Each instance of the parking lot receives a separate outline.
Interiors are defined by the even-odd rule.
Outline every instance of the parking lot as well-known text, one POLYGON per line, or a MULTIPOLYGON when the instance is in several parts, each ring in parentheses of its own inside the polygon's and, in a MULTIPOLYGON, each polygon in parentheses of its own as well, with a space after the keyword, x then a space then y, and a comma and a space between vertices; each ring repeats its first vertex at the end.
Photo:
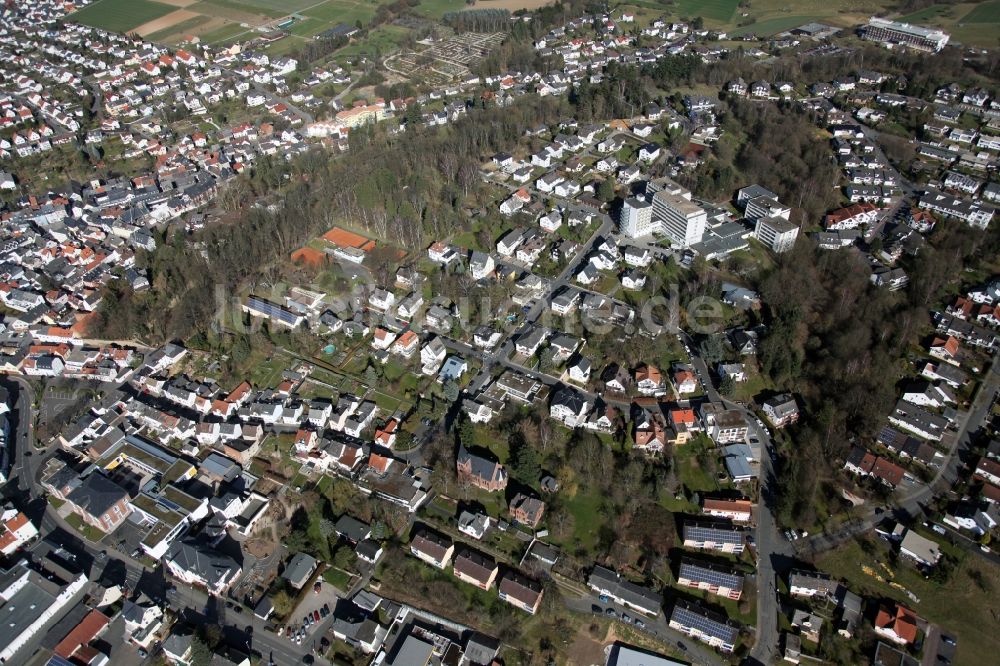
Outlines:
MULTIPOLYGON (((338 597, 335 588, 331 585, 323 581, 321 576, 317 576, 314 580, 320 582, 321 587, 318 593, 314 592, 314 582, 310 582, 304 589, 301 601, 289 617, 289 626, 296 632, 304 630, 303 640, 313 640, 319 637, 318 629, 327 625, 327 611, 332 612, 336 605, 338 597), (317 612, 321 615, 319 621, 314 617, 317 612), (327 610, 322 610, 325 606, 327 610), (305 620, 309 616, 309 621, 305 620)), ((283 635, 287 636, 287 626, 286 631, 283 635)))

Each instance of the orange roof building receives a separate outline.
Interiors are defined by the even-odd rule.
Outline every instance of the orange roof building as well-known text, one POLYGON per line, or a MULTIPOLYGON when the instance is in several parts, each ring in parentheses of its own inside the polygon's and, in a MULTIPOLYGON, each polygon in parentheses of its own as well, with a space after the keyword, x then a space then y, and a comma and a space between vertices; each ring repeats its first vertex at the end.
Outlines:
POLYGON ((110 621, 108 617, 99 611, 93 610, 57 644, 53 651, 58 656, 68 661, 85 664, 92 663, 101 653, 89 644, 105 630, 110 621))
POLYGON ((369 468, 378 474, 385 474, 389 469, 392 464, 393 459, 389 457, 374 453, 372 453, 369 458, 368 465, 369 468))
POLYGON ((912 644, 917 638, 917 621, 915 613, 902 605, 888 606, 883 604, 879 610, 875 622, 875 632, 879 635, 901 645, 912 644))

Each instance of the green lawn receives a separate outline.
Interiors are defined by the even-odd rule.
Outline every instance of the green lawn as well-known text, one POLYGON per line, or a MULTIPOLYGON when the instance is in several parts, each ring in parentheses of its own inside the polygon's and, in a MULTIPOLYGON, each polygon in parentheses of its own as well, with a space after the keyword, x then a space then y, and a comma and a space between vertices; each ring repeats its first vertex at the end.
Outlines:
MULTIPOLYGON (((242 6, 250 6, 246 9, 257 8, 265 12, 275 12, 282 16, 300 11, 315 4, 322 0, 225 0, 228 4, 232 4, 242 6)), ((221 0, 208 0, 212 2, 218 2, 221 0)))
POLYGON ((175 11, 177 7, 149 0, 100 0, 68 16, 69 20, 114 32, 125 32, 153 20, 175 11))
POLYGON ((253 365, 249 379, 250 383, 259 388, 274 388, 281 380, 281 374, 291 363, 291 359, 282 354, 278 354, 253 365))
POLYGON ((677 474, 681 482, 689 492, 717 491, 720 486, 710 466, 704 466, 698 461, 699 453, 704 452, 704 456, 711 464, 715 464, 718 458, 717 452, 710 450, 711 441, 704 437, 696 437, 686 444, 676 447, 674 456, 677 474))
POLYGON ((100 542, 105 534, 93 526, 84 523, 80 515, 75 513, 71 513, 66 518, 66 522, 74 529, 79 532, 88 540, 92 542, 100 542))
POLYGON ((978 5, 962 18, 962 23, 1000 23, 1000 1, 995 0, 990 2, 984 2, 978 5))
POLYGON ((350 588, 350 583, 352 576, 342 570, 332 567, 325 570, 322 576, 325 581, 342 592, 347 592, 350 588))
POLYGON ((394 25, 382 25, 370 31, 366 37, 350 44, 337 52, 337 56, 366 55, 373 58, 376 54, 385 56, 396 50, 398 46, 409 33, 408 29, 394 25))
POLYGON ((731 19, 739 3, 739 0, 677 0, 676 4, 677 10, 682 16, 695 17, 699 16, 703 18, 725 23, 731 19))
POLYGON ((891 597, 912 608, 921 616, 942 626, 944 630, 956 637, 959 645, 953 664, 983 664, 982 655, 1000 654, 1000 617, 994 611, 997 592, 1000 588, 1000 568, 987 562, 976 555, 961 553, 962 559, 946 584, 927 580, 908 564, 900 564, 895 570, 895 581, 917 595, 920 603, 914 603, 902 592, 865 574, 861 568, 863 562, 885 574, 875 561, 887 562, 887 552, 881 544, 877 544, 875 553, 867 555, 857 542, 852 541, 820 557, 816 563, 820 569, 849 582, 853 591, 869 595, 891 597))
POLYGON ((599 492, 588 492, 581 486, 573 498, 561 497, 561 502, 574 517, 574 530, 571 538, 559 545, 566 547, 579 547, 592 552, 599 543, 599 534, 598 529, 603 519, 601 510, 603 503, 603 498, 599 492))

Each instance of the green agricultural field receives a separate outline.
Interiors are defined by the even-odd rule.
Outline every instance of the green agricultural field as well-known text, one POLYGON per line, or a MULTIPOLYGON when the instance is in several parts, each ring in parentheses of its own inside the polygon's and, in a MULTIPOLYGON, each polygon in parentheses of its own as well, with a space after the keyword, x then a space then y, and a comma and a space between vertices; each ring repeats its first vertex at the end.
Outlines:
POLYGON ((198 15, 159 31, 146 35, 146 39, 152 42, 163 42, 172 38, 179 39, 189 34, 195 29, 211 20, 210 16, 198 15))
POLYGON ((981 3, 964 3, 952 5, 940 4, 932 5, 919 11, 895 18, 900 21, 928 27, 940 28, 951 35, 953 42, 978 46, 995 47, 1000 39, 1000 0, 991 0, 981 3))
POLYGON ((677 10, 681 15, 691 17, 700 16, 705 19, 725 23, 731 20, 740 0, 677 0, 676 5, 677 10))
POLYGON ((949 5, 931 5, 920 10, 907 15, 901 16, 894 20, 914 24, 921 24, 936 19, 954 14, 954 8, 949 5))
POLYGON ((431 18, 439 19, 446 13, 453 11, 460 11, 468 7, 463 0, 423 0, 415 9, 418 14, 431 18))
MULTIPOLYGON (((323 0, 224 0, 227 2, 249 8, 256 8, 266 12, 279 12, 284 15, 295 13, 312 6, 323 0)), ((209 0, 213 2, 218 0, 209 0)))
POLYGON ((210 14, 228 17, 224 10, 229 10, 239 12, 243 14, 261 15, 278 18, 295 11, 297 0, 289 0, 285 3, 277 2, 268 2, 264 0, 204 0, 196 5, 194 11, 203 11, 210 14), (224 12, 212 13, 206 5, 217 7, 224 12))
POLYGON ((732 34, 736 36, 751 32, 759 36, 770 36, 781 32, 786 31, 809 22, 821 20, 818 16, 791 16, 789 17, 781 17, 757 22, 734 31, 732 34))
POLYGON ((373 17, 378 3, 374 2, 365 2, 361 0, 327 0, 321 4, 312 3, 316 5, 299 12, 304 16, 325 21, 331 27, 341 23, 353 24, 357 21, 367 22, 373 17))
POLYGON ((82 24, 114 32, 126 32, 148 22, 166 15, 179 8, 150 0, 98 0, 98 1, 68 16, 68 19, 82 24))
POLYGON ((963 23, 1000 23, 1000 1, 984 2, 978 5, 961 19, 963 23))

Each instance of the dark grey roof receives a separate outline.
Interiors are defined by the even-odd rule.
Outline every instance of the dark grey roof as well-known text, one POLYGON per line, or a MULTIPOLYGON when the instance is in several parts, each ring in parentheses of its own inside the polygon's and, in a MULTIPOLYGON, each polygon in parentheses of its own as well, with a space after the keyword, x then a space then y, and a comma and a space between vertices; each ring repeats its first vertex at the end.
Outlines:
POLYGON ((81 479, 79 484, 67 497, 68 501, 85 510, 93 516, 100 517, 108 511, 118 502, 123 499, 128 499, 128 493, 119 485, 98 472, 94 472, 81 479))
POLYGON ((217 581, 228 578, 232 571, 240 569, 240 565, 231 557, 201 545, 188 542, 176 542, 167 553, 167 560, 174 562, 182 569, 196 574, 201 578, 207 581, 209 585, 214 587, 217 581))
POLYGON ((294 583, 300 583, 310 576, 317 566, 317 560, 308 554, 302 553, 298 553, 291 558, 283 573, 282 577, 294 583))
POLYGON ((363 522, 350 516, 345 514, 338 519, 334 528, 338 535, 354 543, 358 543, 368 537, 371 532, 370 526, 363 522))

